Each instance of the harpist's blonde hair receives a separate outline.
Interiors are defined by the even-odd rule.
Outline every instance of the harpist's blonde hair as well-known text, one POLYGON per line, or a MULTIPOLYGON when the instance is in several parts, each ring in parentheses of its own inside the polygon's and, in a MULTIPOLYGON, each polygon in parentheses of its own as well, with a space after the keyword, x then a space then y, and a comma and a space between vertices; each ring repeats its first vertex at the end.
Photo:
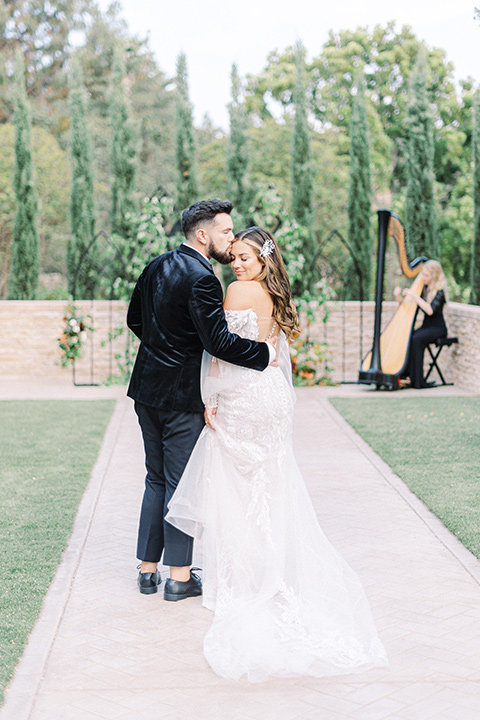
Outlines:
POLYGON ((429 260, 423 265, 422 270, 426 269, 430 272, 432 279, 428 286, 426 302, 431 303, 438 291, 443 290, 446 302, 448 298, 447 282, 440 263, 435 260, 429 260))

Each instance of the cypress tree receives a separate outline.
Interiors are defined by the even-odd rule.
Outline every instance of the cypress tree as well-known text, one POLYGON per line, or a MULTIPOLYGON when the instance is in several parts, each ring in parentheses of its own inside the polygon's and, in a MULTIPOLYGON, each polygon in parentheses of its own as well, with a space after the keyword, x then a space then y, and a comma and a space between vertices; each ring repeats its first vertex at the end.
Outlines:
POLYGON ((71 234, 69 240, 67 252, 67 270, 69 290, 77 298, 88 298, 92 296, 94 280, 89 277, 86 258, 84 258, 80 271, 78 266, 83 254, 90 244, 94 236, 94 188, 90 141, 87 124, 87 115, 84 86, 81 68, 78 62, 74 60, 72 68, 71 105, 71 147, 72 177, 70 205, 71 234))
POLYGON ((25 66, 21 50, 17 48, 15 63, 15 154, 14 187, 16 199, 16 209, 12 247, 12 264, 9 287, 9 299, 29 300, 35 298, 38 284, 39 266, 38 238, 36 225, 37 202, 34 184, 30 132, 30 114, 25 85, 25 66))
POLYGON ((473 174, 474 216, 474 228, 471 261, 471 284, 470 303, 480 305, 480 94, 477 90, 474 101, 473 134, 472 140, 473 156, 473 174))
POLYGON ((129 238, 132 232, 132 216, 135 211, 134 187, 137 165, 137 133, 124 83, 126 73, 122 50, 117 46, 114 51, 110 89, 110 113, 112 128, 112 170, 113 174, 112 193, 111 226, 112 232, 117 234, 124 238, 129 238))
POLYGON ((188 75, 186 57, 184 53, 180 53, 177 58, 176 73, 177 90, 176 97, 176 152, 177 174, 177 202, 179 210, 187 208, 198 199, 199 193, 196 171, 196 153, 191 103, 189 99, 188 80, 188 75))
POLYGON ((427 89, 427 64, 426 51, 421 49, 410 80, 409 101, 407 112, 408 132, 407 155, 407 182, 405 212, 405 222, 407 246, 411 259, 424 253, 429 259, 438 258, 439 252, 436 230, 436 218, 434 194, 434 153, 433 124, 427 89))
POLYGON ((230 135, 227 152, 227 170, 230 198, 238 212, 244 217, 247 213, 249 202, 246 178, 248 163, 247 128, 247 117, 244 105, 241 100, 242 85, 236 64, 232 64, 231 74, 231 101, 228 106, 230 122, 230 135))
POLYGON ((295 54, 295 79, 293 95, 295 115, 292 139, 291 191, 292 203, 292 212, 294 219, 308 230, 308 238, 302 250, 306 260, 305 267, 307 271, 304 275, 306 288, 311 284, 311 267, 316 248, 316 244, 313 229, 313 184, 311 154, 310 133, 307 116, 306 89, 305 51, 301 43, 297 43, 295 54))
POLYGON ((359 78, 356 84, 357 93, 354 97, 350 130, 350 156, 348 206, 348 237, 361 277, 355 271, 355 264, 351 264, 352 275, 347 290, 347 299, 368 299, 370 286, 372 254, 371 209, 371 193, 370 156, 368 132, 367 113, 364 82, 363 78, 359 78))

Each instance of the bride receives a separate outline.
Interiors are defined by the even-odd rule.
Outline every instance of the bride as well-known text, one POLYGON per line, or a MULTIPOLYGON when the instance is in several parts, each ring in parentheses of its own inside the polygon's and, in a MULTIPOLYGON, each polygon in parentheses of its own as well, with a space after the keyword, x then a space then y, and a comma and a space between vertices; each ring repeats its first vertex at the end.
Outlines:
POLYGON ((229 330, 243 337, 262 341, 277 336, 278 364, 261 372, 243 368, 205 356, 202 393, 206 404, 205 426, 170 504, 166 520, 203 543, 204 578, 203 605, 214 612, 214 620, 204 639, 204 655, 214 671, 222 677, 237 679, 246 674, 250 681, 260 681, 270 676, 312 675, 318 677, 352 673, 388 664, 384 648, 378 638, 369 606, 358 578, 330 544, 321 530, 293 453, 292 424, 294 398, 287 339, 297 332, 297 317, 284 264, 275 241, 267 231, 254 226, 237 234, 232 247, 232 267, 238 279, 227 288, 225 309, 229 330))

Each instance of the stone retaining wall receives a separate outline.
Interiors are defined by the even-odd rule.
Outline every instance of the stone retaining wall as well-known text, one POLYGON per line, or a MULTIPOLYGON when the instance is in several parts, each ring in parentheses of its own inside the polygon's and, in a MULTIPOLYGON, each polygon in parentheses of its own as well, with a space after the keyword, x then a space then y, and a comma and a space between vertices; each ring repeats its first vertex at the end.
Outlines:
MULTIPOLYGON (((62 367, 58 340, 64 326, 65 301, 0 301, 0 377, 36 377, 63 378, 73 374, 71 366, 62 367)), ((115 334, 116 329, 125 327, 126 303, 119 301, 76 302, 79 312, 88 316, 88 323, 94 327, 94 332, 88 334, 83 358, 75 363, 75 377, 77 384, 90 383, 99 384, 105 382, 109 376, 118 374, 118 367, 115 355, 123 356, 130 333, 126 331, 111 343, 107 343, 110 333, 115 334)))
MULTIPOLYGON (((58 341, 64 324, 63 317, 66 305, 65 301, 0 301, 0 377, 65 377, 72 374, 71 367, 61 368, 58 341)), ((373 334, 374 302, 359 303, 353 301, 343 303, 329 303, 327 322, 322 322, 323 310, 317 322, 310 327, 310 336, 314 339, 327 342, 328 348, 328 366, 332 368, 331 376, 334 381, 356 382, 361 359, 371 347, 373 334)), ((76 302, 80 311, 91 316, 95 332, 89 334, 83 359, 76 363, 76 383, 103 383, 111 375, 119 375, 118 363, 123 361, 127 344, 131 342, 131 334, 126 330, 111 343, 106 342, 110 333, 125 326, 126 303, 119 301, 76 302)), ((445 312, 449 335, 459 337, 459 344, 443 350, 439 363, 446 380, 480 393, 480 307, 448 302, 445 312)), ((384 326, 388 323, 396 308, 396 303, 385 303, 382 316, 384 326)))
POLYGON ((453 302, 446 305, 445 316, 449 336, 458 336, 459 344, 444 349, 440 358, 439 363, 447 382, 452 382, 463 385, 475 392, 480 392, 480 306, 467 305, 453 302))
MULTIPOLYGON (((328 365, 334 369, 331 374, 333 381, 356 382, 362 359, 371 348, 373 340, 374 317, 375 303, 348 301, 343 303, 329 302, 327 310, 327 321, 323 323, 324 313, 310 329, 310 336, 327 342, 328 350, 328 365)), ((465 386, 475 392, 480 392, 480 307, 452 302, 447 304, 444 313, 450 337, 458 337, 459 343, 443 349, 438 362, 446 381, 465 386)), ((386 327, 398 307, 396 302, 384 302, 382 314, 382 329, 386 327)), ((425 357, 425 372, 427 371, 430 358, 427 351, 425 357)), ((417 324, 421 324, 424 315, 420 311, 417 324)), ((434 369, 431 379, 440 380, 434 369)))

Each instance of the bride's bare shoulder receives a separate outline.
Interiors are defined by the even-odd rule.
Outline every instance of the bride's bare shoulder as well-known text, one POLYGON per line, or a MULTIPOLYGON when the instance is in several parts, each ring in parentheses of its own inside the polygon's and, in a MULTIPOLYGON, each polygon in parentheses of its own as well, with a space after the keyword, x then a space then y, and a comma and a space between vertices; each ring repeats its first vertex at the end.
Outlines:
POLYGON ((265 302, 267 294, 260 283, 254 280, 250 281, 235 281, 228 286, 225 297, 224 305, 225 309, 236 310, 241 310, 251 308, 255 309, 259 304, 265 302))

